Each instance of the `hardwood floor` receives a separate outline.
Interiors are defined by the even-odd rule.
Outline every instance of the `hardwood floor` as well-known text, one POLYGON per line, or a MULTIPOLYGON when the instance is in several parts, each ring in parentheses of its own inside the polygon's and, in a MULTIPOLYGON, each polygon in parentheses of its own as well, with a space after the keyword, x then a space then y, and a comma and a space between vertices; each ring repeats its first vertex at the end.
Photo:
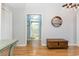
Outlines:
POLYGON ((31 46, 33 45, 29 44, 25 47, 16 47, 14 50, 14 55, 17 56, 79 56, 79 47, 73 46, 72 46, 67 49, 49 49, 46 47, 39 45, 36 44, 36 46, 31 46))

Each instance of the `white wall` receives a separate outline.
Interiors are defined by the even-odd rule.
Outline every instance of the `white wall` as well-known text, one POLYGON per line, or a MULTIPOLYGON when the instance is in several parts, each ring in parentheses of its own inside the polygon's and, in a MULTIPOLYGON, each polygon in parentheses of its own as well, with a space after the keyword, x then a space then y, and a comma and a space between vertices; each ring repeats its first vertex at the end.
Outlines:
POLYGON ((77 43, 79 47, 79 8, 77 11, 77 43))
POLYGON ((62 7, 62 4, 57 4, 59 3, 55 4, 50 3, 44 4, 35 4, 31 3, 33 4, 26 4, 26 15, 29 14, 41 14, 42 16, 42 31, 41 35, 42 35, 41 41, 42 45, 46 45, 46 39, 49 38, 63 38, 69 41, 69 44, 73 44, 75 39, 74 38, 74 29, 73 24, 74 26, 75 13, 74 15, 75 12, 71 9, 66 9, 62 7), (58 16, 62 17, 63 21, 63 23, 61 27, 57 28, 53 27, 51 24, 51 20, 54 16, 58 16))
POLYGON ((42 16, 42 27, 41 31, 42 29, 41 35, 42 39, 41 37, 41 43, 42 45, 46 45, 46 39, 49 38, 63 38, 69 41, 69 44, 74 44, 75 39, 74 34, 75 31, 74 30, 75 27, 74 26, 75 22, 74 24, 75 19, 74 21, 75 17, 75 13, 74 10, 70 9, 63 8, 62 5, 63 4, 58 3, 60 4, 56 3, 58 4, 46 3, 42 4, 38 3, 40 4, 35 3, 37 4, 30 3, 27 3, 26 6, 22 4, 12 4, 12 6, 16 7, 14 8, 13 9, 13 37, 14 39, 18 39, 19 40, 18 45, 26 45, 27 43, 27 21, 25 25, 25 20, 27 20, 27 16, 25 15, 30 14, 41 14, 42 16), (61 27, 57 28, 53 27, 51 24, 51 20, 54 16, 58 16, 62 17, 63 21, 63 23, 61 27), (26 11, 25 9, 26 7, 26 11))
POLYGON ((1 2, 0 4, 0 41, 1 39, 1 2))
MULTIPOLYGON (((26 43, 27 41, 25 39, 25 6, 22 7, 23 6, 19 6, 21 7, 23 8, 18 8, 18 7, 13 9, 13 39, 15 39, 19 40, 17 44, 20 46, 24 46, 28 43, 26 43)), ((20 3, 20 5, 21 5, 21 4, 20 3)), ((16 6, 17 6, 17 5, 16 4, 16 6)))
POLYGON ((12 39, 12 12, 11 11, 6 5, 2 4, 1 13, 1 39, 12 39))

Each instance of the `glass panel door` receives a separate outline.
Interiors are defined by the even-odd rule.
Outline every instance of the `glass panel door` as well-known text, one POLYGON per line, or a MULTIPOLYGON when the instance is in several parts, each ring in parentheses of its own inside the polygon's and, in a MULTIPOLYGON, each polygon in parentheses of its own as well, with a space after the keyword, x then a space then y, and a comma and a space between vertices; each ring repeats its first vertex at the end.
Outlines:
POLYGON ((31 14, 27 15, 27 24, 28 22, 27 27, 27 40, 29 38, 35 40, 39 40, 41 37, 41 15, 37 14, 31 14))

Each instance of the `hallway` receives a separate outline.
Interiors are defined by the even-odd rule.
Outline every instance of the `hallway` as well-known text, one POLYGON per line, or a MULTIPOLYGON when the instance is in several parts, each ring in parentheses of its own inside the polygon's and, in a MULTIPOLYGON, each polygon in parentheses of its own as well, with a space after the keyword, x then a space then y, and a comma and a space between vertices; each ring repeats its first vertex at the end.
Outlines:
MULTIPOLYGON (((17 44, 14 50, 12 50, 15 56, 74 56, 79 55, 79 10, 66 9, 62 7, 65 3, 33 3, 35 4, 31 3, 9 3, 11 4, 7 3, 2 3, 1 6, 2 7, 1 10, 1 33, 0 31, 1 35, 1 40, 5 39, 5 40, 9 39, 10 40, 14 40, 14 39, 18 40, 17 44), (64 39, 68 41, 69 48, 67 49, 48 49, 47 46, 47 39, 50 38, 60 38, 64 39), (53 23, 54 22, 54 24, 59 24, 62 26, 58 27, 55 27, 53 24, 53 23), (61 24, 60 21, 56 21, 55 23, 55 21, 52 21, 56 19, 57 20, 62 20, 61 24)), ((62 44, 63 46, 65 45, 63 44, 62 44)), ((4 52, 6 53, 5 50, 4 52)), ((59 46, 59 43, 58 44, 59 46)))

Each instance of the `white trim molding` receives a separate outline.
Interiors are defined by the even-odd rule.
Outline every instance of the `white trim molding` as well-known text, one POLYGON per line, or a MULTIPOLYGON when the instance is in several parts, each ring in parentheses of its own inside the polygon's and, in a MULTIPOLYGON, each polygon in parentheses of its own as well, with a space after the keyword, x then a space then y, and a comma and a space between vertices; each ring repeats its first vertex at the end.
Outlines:
POLYGON ((26 44, 18 44, 15 46, 26 46, 26 44))
POLYGON ((79 47, 79 44, 76 45, 79 47))
POLYGON ((77 46, 77 44, 73 44, 75 43, 71 44, 68 44, 68 46, 77 46))
POLYGON ((41 44, 42 46, 46 46, 46 44, 41 44))

